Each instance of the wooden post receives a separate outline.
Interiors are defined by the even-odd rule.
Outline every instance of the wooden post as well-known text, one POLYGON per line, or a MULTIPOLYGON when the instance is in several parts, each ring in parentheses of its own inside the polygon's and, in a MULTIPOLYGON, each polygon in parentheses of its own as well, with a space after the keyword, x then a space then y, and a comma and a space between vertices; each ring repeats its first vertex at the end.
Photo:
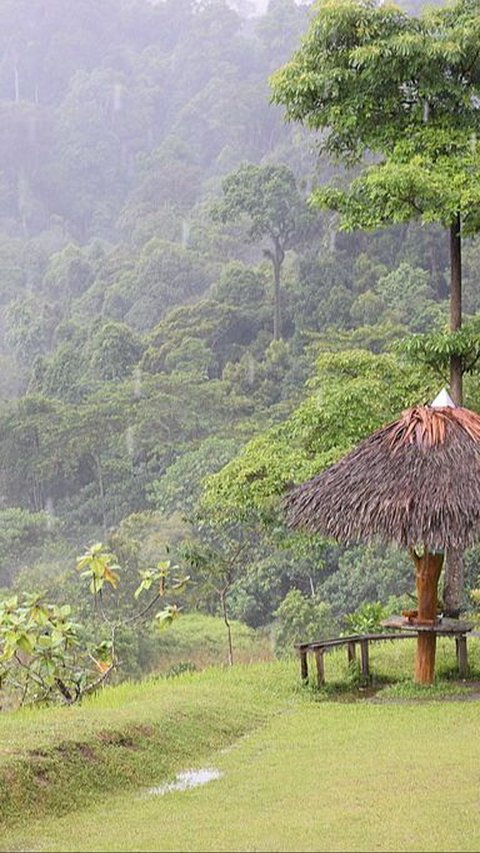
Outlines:
POLYGON ((468 674, 468 662, 467 641, 467 637, 464 635, 456 637, 456 645, 457 663, 460 677, 465 678, 468 674))
POLYGON ((369 644, 367 639, 360 640, 361 658, 361 666, 362 676, 367 679, 369 676, 369 644))
POLYGON ((430 684, 434 681, 436 646, 436 635, 433 629, 437 618, 438 601, 437 596, 438 583, 443 563, 443 554, 432 554, 425 549, 424 555, 419 558, 413 550, 412 554, 416 567, 416 587, 418 602, 418 613, 417 622, 419 626, 432 627, 431 631, 426 630, 418 632, 415 671, 415 682, 422 684, 430 684))
POLYGON ((301 678, 303 682, 308 682, 308 668, 307 653, 307 649, 300 647, 298 651, 299 651, 301 671, 301 678))
POLYGON ((315 654, 317 675, 317 686, 320 687, 325 683, 324 660, 324 649, 320 648, 315 650, 315 654))
POLYGON ((349 641, 347 645, 347 654, 348 662, 349 664, 356 661, 356 643, 352 641, 349 641))

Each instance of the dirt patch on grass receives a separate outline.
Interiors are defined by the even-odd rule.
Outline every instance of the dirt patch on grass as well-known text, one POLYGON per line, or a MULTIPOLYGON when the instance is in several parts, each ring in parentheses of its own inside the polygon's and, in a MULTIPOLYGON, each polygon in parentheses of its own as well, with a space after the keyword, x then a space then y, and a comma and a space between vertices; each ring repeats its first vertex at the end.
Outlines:
POLYGON ((95 752, 91 746, 85 743, 78 745, 78 749, 83 758, 88 761, 93 761, 97 760, 97 756, 95 752))
POLYGON ((35 783, 39 786, 43 788, 48 787, 50 783, 50 780, 46 772, 42 770, 37 771, 39 772, 35 772, 34 777, 35 783))
POLYGON ((99 732, 97 737, 101 742, 110 746, 122 746, 131 749, 136 749, 137 745, 131 735, 124 734, 123 732, 99 732))
POLYGON ((143 745, 143 741, 147 738, 152 738, 155 734, 155 727, 145 724, 132 727, 130 727, 128 732, 114 731, 102 731, 98 733, 97 738, 101 743, 116 747, 122 747, 128 749, 140 749, 143 745))

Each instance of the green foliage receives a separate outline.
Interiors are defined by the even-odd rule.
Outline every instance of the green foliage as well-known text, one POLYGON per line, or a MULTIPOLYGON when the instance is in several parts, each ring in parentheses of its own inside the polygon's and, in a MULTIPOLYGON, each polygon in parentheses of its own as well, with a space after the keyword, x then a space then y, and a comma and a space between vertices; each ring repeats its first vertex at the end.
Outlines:
POLYGON ((476 177, 480 160, 471 136, 476 130, 476 123, 472 122, 471 128, 460 141, 430 129, 418 131, 406 144, 398 143, 385 162, 366 168, 350 185, 346 191, 334 188, 318 189, 313 197, 316 204, 338 211, 342 217, 342 225, 347 231, 358 228, 373 229, 386 224, 400 223, 418 217, 422 223, 439 222, 448 228, 457 214, 461 214, 465 233, 475 233, 477 229, 476 211, 480 198, 480 187, 476 177))
POLYGON ((293 655, 295 643, 325 639, 334 636, 337 630, 337 625, 332 615, 330 605, 314 596, 306 596, 299 590, 290 590, 275 612, 275 616, 278 620, 279 626, 276 632, 275 648, 278 655, 293 655))
POLYGON ((165 678, 175 678, 182 675, 186 673, 194 673, 197 669, 195 664, 189 661, 182 661, 169 668, 165 674, 165 678))
POLYGON ((239 305, 248 309, 263 302, 266 294, 266 277, 262 269, 254 269, 239 262, 231 262, 223 267, 220 278, 211 288, 211 294, 215 300, 233 305, 239 305))
POLYGON ((317 376, 309 383, 310 394, 286 421, 250 441, 241 453, 220 472, 206 480, 205 505, 220 517, 236 516, 254 509, 268 515, 278 498, 290 484, 306 479, 340 457, 361 439, 403 410, 408 405, 429 397, 435 387, 430 376, 422 377, 416 370, 407 368, 390 354, 375 355, 364 351, 351 351, 340 353, 324 353, 317 360, 317 376))
POLYGON ((80 643, 79 626, 72 619, 70 605, 59 606, 46 602, 39 594, 26 594, 21 598, 14 596, 0 602, 0 689, 17 692, 22 703, 46 701, 57 698, 72 702, 79 698, 87 680, 87 674, 91 668, 88 664, 86 655, 81 655, 78 650, 80 643))
POLYGON ((178 457, 166 470, 161 479, 152 482, 148 492, 149 502, 157 509, 167 514, 182 510, 192 512, 200 496, 204 479, 227 464, 237 450, 238 444, 234 439, 215 437, 210 437, 203 440, 199 447, 186 452, 178 457))
MULTIPOLYGON (((430 284, 430 276, 425 270, 413 267, 403 262, 397 269, 386 275, 379 278, 375 289, 382 300, 387 311, 387 315, 392 322, 401 323, 408 327, 414 332, 426 332, 445 321, 446 309, 435 300, 435 295, 430 284)), ((372 316, 373 321, 379 312, 374 312, 372 316)))
POLYGON ((448 370, 452 356, 460 357, 462 365, 462 372, 466 374, 477 372, 480 355, 480 324, 477 318, 473 318, 464 324, 461 329, 454 331, 448 329, 409 337, 399 343, 398 349, 414 362, 419 362, 437 371, 444 382, 448 374, 448 370))
MULTIPOLYGON (((118 586, 120 568, 114 555, 100 542, 89 548, 85 554, 77 560, 77 568, 89 582, 89 587, 108 633, 106 638, 98 637, 92 642, 85 627, 73 621, 71 605, 50 604, 38 593, 9 597, 0 602, 0 688, 10 695, 16 695, 20 704, 53 701, 61 701, 72 704, 101 685, 120 664, 115 646, 117 630, 130 623, 144 620, 157 603, 170 592, 181 592, 189 578, 171 578, 175 568, 167 561, 159 562, 155 568, 140 572, 141 582, 135 594, 136 598, 153 587, 153 596, 142 610, 116 622, 108 617, 103 595, 108 584, 113 590, 118 586)), ((173 604, 167 604, 153 616, 153 622, 161 630, 170 625, 179 615, 179 608, 173 604)))
MULTIPOLYGON (((413 201, 423 204, 423 219, 433 218, 437 205, 475 204, 476 147, 468 148, 475 71, 473 6, 414 17, 368 2, 323 3, 299 60, 313 109, 329 109, 321 142, 348 160, 375 150, 363 182, 351 195, 322 153, 317 163, 306 133, 283 126, 279 110, 267 105, 266 75, 287 57, 308 21, 306 4, 277 0, 245 24, 224 2, 116 0, 51 0, 47 17, 41 0, 0 3, 0 119, 0 300, 6 316, 0 394, 1 582, 19 589, 48 588, 48 601, 60 606, 66 597, 91 632, 89 609, 77 574, 67 570, 77 549, 103 538, 123 569, 117 591, 105 580, 98 601, 112 621, 128 618, 140 571, 154 571, 166 537, 176 550, 185 539, 212 549, 210 562, 222 565, 240 537, 250 542, 228 590, 228 614, 266 626, 289 589, 312 590, 340 616, 367 600, 385 600, 411 584, 407 567, 387 553, 347 552, 296 535, 287 542, 278 503, 289 484, 314 474, 407 404, 433 398, 438 389, 431 377, 447 360, 390 354, 393 343, 407 334, 443 328, 448 244, 439 226, 402 224, 413 201), (351 218, 379 219, 388 216, 399 224, 377 233, 337 233, 338 218, 309 209, 304 198, 326 183, 351 218), (229 545, 222 533, 182 520, 196 515, 205 477, 210 478, 205 503, 214 519, 236 528, 229 545), (454 41, 474 63, 462 83, 454 41), (417 87, 401 88, 414 59, 421 74, 417 87), (319 353, 319 375, 303 390, 319 353), (397 106, 406 91, 413 104, 397 106), (452 142, 456 119, 463 125, 452 142), (277 314, 272 336, 272 301, 277 314), (386 191, 398 197, 387 204, 386 191)), ((116 648, 128 674, 136 677, 159 662, 158 649, 146 629, 118 628, 116 648)), ((204 582, 205 566, 195 569, 199 585, 177 595, 179 606, 218 610, 220 593, 204 582)), ((475 244, 469 240, 465 251, 467 310, 474 314, 480 305, 475 244)), ((477 347, 465 328, 455 343, 473 370, 477 347)), ((472 405, 478 399, 473 376, 467 384, 472 405)), ((464 232, 476 228, 473 210, 464 232)))
POLYGON ((292 246, 298 234, 301 217, 306 215, 303 201, 297 189, 294 175, 288 167, 275 165, 261 167, 250 164, 243 164, 238 171, 228 176, 223 183, 223 198, 213 209, 213 217, 223 222, 234 221, 246 217, 249 240, 256 241, 266 236, 274 242, 278 241, 284 251, 292 246))
POLYGON ((288 166, 276 165, 258 166, 251 164, 244 164, 236 171, 223 180, 223 198, 213 208, 212 214, 214 219, 227 223, 241 221, 246 222, 248 239, 253 242, 267 238, 270 246, 264 249, 264 254, 273 264, 274 289, 274 313, 273 334, 275 341, 282 337, 281 284, 281 271, 285 258, 286 251, 294 246, 304 237, 313 218, 298 190, 294 174, 288 166))
POLYGON ((103 380, 107 381, 124 379, 139 361, 143 352, 143 348, 139 337, 125 324, 110 321, 102 325, 95 334, 91 342, 91 354, 90 365, 93 373, 103 380))
MULTIPOLYGON (((476 4, 463 0, 450 7, 424 10, 417 18, 394 6, 378 6, 371 0, 343 0, 320 7, 300 48, 288 64, 273 77, 274 100, 285 105, 289 119, 304 121, 313 128, 325 131, 322 143, 323 150, 351 160, 357 159, 368 149, 382 154, 391 153, 395 146, 424 153, 427 161, 434 164, 433 151, 439 154, 451 145, 468 152, 468 134, 477 129, 478 117, 474 97, 477 85, 477 46, 478 24, 476 4), (412 72, 417 83, 412 85, 412 72)), ((454 194, 455 190, 445 182, 441 192, 454 194)), ((460 180, 461 170, 453 170, 460 180)), ((437 165, 440 175, 444 162, 437 165)))
POLYGON ((154 237, 145 244, 134 258, 134 263, 123 263, 120 273, 109 287, 103 288, 103 313, 111 319, 124 321, 141 333, 153 328, 171 307, 199 296, 205 292, 211 281, 211 273, 205 259, 196 251, 182 247, 181 245, 154 237))
POLYGON ((411 607, 414 596, 414 570, 410 556, 405 552, 396 548, 370 544, 348 548, 338 548, 335 560, 329 570, 321 580, 318 593, 331 604, 334 614, 339 617, 360 609, 364 604, 379 601, 389 608, 390 612, 400 612, 405 607, 411 607), (400 603, 396 597, 411 595, 411 600, 400 603))
POLYGON ((18 507, 11 507, 0 511, 0 564, 3 581, 12 576, 12 570, 21 563, 33 558, 35 554, 45 542, 50 542, 54 536, 54 519, 46 513, 33 513, 18 507))
POLYGON ((95 276, 95 269, 92 260, 84 250, 77 245, 70 243, 60 252, 54 254, 50 259, 43 281, 43 287, 48 297, 64 305, 74 298, 79 296, 93 283, 95 276))
MULTIPOLYGON (((287 107, 287 116, 322 132, 322 149, 352 165, 368 153, 375 155, 373 164, 366 165, 345 189, 333 183, 314 190, 312 203, 339 212, 344 230, 376 228, 417 219, 424 224, 438 223, 450 229, 456 245, 463 235, 475 234, 480 226, 478 211, 480 197, 478 133, 480 129, 478 59, 479 4, 461 0, 451 7, 425 10, 416 18, 393 6, 379 6, 371 0, 345 0, 320 6, 302 46, 289 63, 273 77, 274 99, 287 107)), ((461 397, 461 368, 454 356, 451 360, 452 381, 461 397)), ((451 254, 452 282, 461 288, 461 268, 451 254)))
POLYGON ((10 302, 6 311, 7 339, 21 367, 30 366, 38 355, 46 354, 51 345, 54 329, 59 319, 58 313, 54 306, 39 295, 29 294, 25 296, 20 295, 10 302))
POLYGON ((358 610, 345 616, 346 634, 357 633, 363 634, 366 633, 380 633, 385 630, 381 623, 389 614, 384 605, 380 602, 367 602, 361 606, 358 610))
MULTIPOLYGON (((173 566, 169 560, 159 561, 155 567, 139 571, 140 577, 140 583, 134 593, 135 600, 144 592, 153 589, 153 596, 146 608, 139 613, 127 618, 127 622, 141 619, 149 613, 152 608, 170 592, 179 592, 183 591, 190 578, 186 577, 178 578, 171 575, 179 567, 173 566)), ((87 578, 90 582, 90 592, 95 596, 100 596, 106 583, 114 589, 118 586, 120 567, 117 563, 115 555, 109 552, 100 542, 90 547, 86 553, 77 560, 77 569, 81 572, 81 576, 87 578)), ((179 608, 175 605, 166 605, 162 610, 157 612, 154 617, 154 623, 161 630, 170 625, 179 615, 179 608)), ((112 628, 112 667, 117 663, 114 658, 114 637, 116 626, 107 620, 107 624, 112 628)))
POLYGON ((90 592, 94 595, 100 594, 106 582, 114 588, 116 588, 119 579, 118 572, 120 568, 117 563, 115 556, 106 550, 102 543, 97 543, 89 548, 87 552, 77 560, 77 569, 81 571, 81 575, 89 580, 90 584, 90 592))
POLYGON ((223 302, 205 298, 192 305, 186 305, 172 310, 161 323, 156 326, 149 339, 149 345, 143 361, 145 368, 152 372, 185 372, 196 373, 205 378, 215 378, 220 377, 225 366, 229 361, 236 361, 255 340, 259 333, 266 325, 267 312, 264 306, 237 304, 237 299, 232 298, 231 302, 223 302))

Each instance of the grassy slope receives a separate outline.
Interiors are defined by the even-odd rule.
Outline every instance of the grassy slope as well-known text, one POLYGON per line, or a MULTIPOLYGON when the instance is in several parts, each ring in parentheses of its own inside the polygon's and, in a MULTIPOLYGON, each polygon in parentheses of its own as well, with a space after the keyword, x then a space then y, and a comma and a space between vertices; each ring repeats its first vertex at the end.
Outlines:
MULTIPOLYGON (((0 814, 23 821, 22 829, 0 832, 0 849, 88 850, 397 850, 480 850, 476 819, 479 710, 478 702, 451 702, 385 705, 331 703, 324 692, 313 705, 311 692, 297 689, 298 675, 295 663, 208 671, 179 679, 111 689, 79 708, 41 711, 0 716, 0 814), (225 771, 225 778, 195 791, 154 799, 140 798, 138 793, 144 785, 159 784, 178 770, 213 763, 225 771), (268 725, 243 741, 237 739, 264 723, 268 725), (238 746, 226 755, 220 751, 237 740, 238 746), (38 823, 24 821, 37 815, 43 819, 38 823), (60 819, 45 816, 63 813, 68 816, 60 819), (89 805, 89 811, 71 811, 89 805)), ((381 674, 410 675, 414 645, 409 642, 377 646, 372 654, 373 670, 381 674)), ((327 678, 345 678, 344 654, 332 654, 327 658, 327 678)), ((448 672, 453 665, 453 643, 444 642, 439 653, 439 670, 448 672)), ((472 644, 472 661, 478 666, 479 648, 472 644)))
POLYGON ((217 670, 211 669, 199 674, 141 684, 128 684, 106 690, 80 707, 25 711, 0 716, 0 815, 4 824, 31 816, 69 811, 108 793, 170 777, 193 758, 201 759, 214 749, 226 745, 269 718, 289 703, 295 678, 292 665, 252 666, 217 670))
MULTIPOLYGON (((160 635, 161 651, 159 671, 164 672, 180 662, 189 662, 200 668, 210 665, 228 663, 228 647, 226 627, 222 618, 192 613, 184 615, 173 623, 169 629, 160 635)), ((270 641, 267 637, 236 620, 231 620, 231 626, 235 663, 248 663, 271 659, 273 655, 270 641)))

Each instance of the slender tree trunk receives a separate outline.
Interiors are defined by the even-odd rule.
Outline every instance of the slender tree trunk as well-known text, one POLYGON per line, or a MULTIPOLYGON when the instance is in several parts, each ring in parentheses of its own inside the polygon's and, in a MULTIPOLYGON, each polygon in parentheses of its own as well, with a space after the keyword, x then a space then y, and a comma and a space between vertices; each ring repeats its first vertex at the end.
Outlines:
POLYGON ((273 329, 273 337, 275 341, 280 340, 282 336, 281 296, 281 265, 276 258, 273 262, 274 278, 274 306, 273 329))
POLYGON ((105 491, 102 466, 100 459, 96 454, 93 454, 93 458, 97 469, 97 477, 101 504, 102 516, 102 523, 104 538, 105 542, 107 538, 107 525, 106 512, 105 491))
MULTIPOLYGON (((461 222, 460 215, 457 215, 450 229, 451 288, 450 301, 450 331, 460 330, 462 323, 462 266, 461 243, 461 222)), ((444 592, 445 612, 448 617, 458 618, 461 608, 464 579, 464 565, 463 552, 459 550, 448 550, 445 569, 444 592)), ((461 356, 452 356, 450 364, 450 393, 455 405, 463 406, 463 365, 461 356)))
POLYGON ((445 615, 451 618, 458 618, 462 608, 462 596, 464 584, 464 555, 462 551, 454 550, 448 550, 445 568, 444 585, 444 593, 445 615))
POLYGON ((282 304, 281 281, 281 273, 282 267, 285 257, 285 251, 282 244, 281 238, 277 235, 271 235, 273 246, 273 251, 269 249, 265 251, 265 255, 271 260, 273 268, 274 278, 274 306, 273 329, 273 336, 274 340, 280 340, 282 337, 282 304))
POLYGON ((231 626, 228 618, 227 605, 226 596, 227 598, 227 590, 223 589, 220 594, 223 614, 225 624, 227 629, 228 643, 228 661, 230 666, 234 665, 233 664, 233 644, 231 630, 231 626))
MULTIPOLYGON (((450 331, 458 331, 462 325, 462 266, 461 243, 461 221, 458 214, 450 229, 451 288, 450 301, 450 331)), ((450 394, 456 405, 461 406, 463 402, 463 365, 461 356, 452 356, 450 364, 450 394)))

